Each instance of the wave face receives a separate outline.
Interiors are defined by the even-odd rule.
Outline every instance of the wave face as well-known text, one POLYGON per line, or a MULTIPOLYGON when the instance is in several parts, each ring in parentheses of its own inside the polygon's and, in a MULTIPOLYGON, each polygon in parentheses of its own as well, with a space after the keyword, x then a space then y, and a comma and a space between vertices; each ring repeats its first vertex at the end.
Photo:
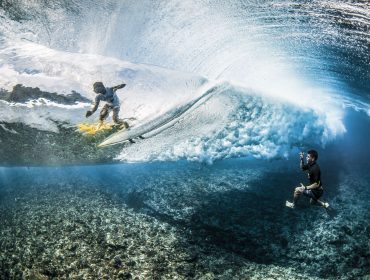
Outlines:
POLYGON ((321 1, 313 3, 309 1, 231 1, 226 3, 210 1, 162 1, 154 3, 150 1, 107 1, 97 4, 92 0, 74 1, 58 1, 50 3, 43 1, 3 1, 2 32, 12 37, 22 37, 57 49, 110 56, 134 62, 152 64, 187 72, 194 72, 212 79, 218 78, 231 79, 248 86, 261 85, 266 92, 266 81, 284 84, 288 75, 309 77, 320 85, 328 84, 336 89, 345 82, 359 90, 364 89, 368 91, 369 59, 368 55, 370 39, 368 35, 369 21, 369 4, 365 1, 321 1), (6 21, 4 17, 14 19, 6 21))
MULTIPOLYGON (((124 149, 116 158, 129 161, 150 160, 187 159, 210 161, 221 158, 245 156, 264 157, 287 156, 290 152, 307 144, 323 146, 345 132, 344 118, 347 108, 363 111, 370 115, 369 97, 370 59, 368 55, 370 43, 368 32, 370 21, 369 4, 365 1, 323 1, 312 3, 308 1, 232 1, 227 3, 218 1, 106 1, 99 3, 90 0, 74 1, 1 1, 0 8, 0 87, 9 90, 17 84, 40 88, 45 91, 67 94, 73 90, 92 100, 91 84, 98 79, 112 85, 125 79, 129 86, 119 95, 125 107, 122 111, 125 117, 134 117, 138 120, 132 125, 140 125, 170 111, 174 107, 190 102, 214 87, 219 89, 207 102, 181 117, 178 123, 161 134, 124 149)), ((2 123, 19 121, 38 129, 57 130, 54 121, 76 123, 80 121, 87 104, 64 109, 45 106, 37 109, 33 119, 22 117, 26 109, 15 110, 3 102, 2 123), (48 115, 44 111, 56 112, 48 115)))
POLYGON ((311 109, 303 109, 291 104, 269 98, 265 98, 242 88, 236 88, 228 84, 222 84, 212 89, 212 93, 206 101, 181 115, 175 124, 159 134, 144 140, 138 140, 136 144, 126 147, 118 157, 119 160, 130 161, 175 160, 183 159, 207 162, 229 157, 245 157, 252 156, 258 158, 288 157, 293 147, 303 147, 311 144, 324 145, 329 140, 335 138, 335 131, 328 129, 329 125, 325 115, 319 115, 311 109))

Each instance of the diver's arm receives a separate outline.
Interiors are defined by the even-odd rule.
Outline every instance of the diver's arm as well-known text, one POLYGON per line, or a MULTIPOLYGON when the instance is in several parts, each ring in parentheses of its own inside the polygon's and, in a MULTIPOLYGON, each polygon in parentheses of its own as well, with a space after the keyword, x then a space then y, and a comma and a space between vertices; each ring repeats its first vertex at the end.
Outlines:
POLYGON ((116 90, 124 88, 124 87, 127 85, 123 83, 123 84, 118 85, 113 87, 113 91, 117 91, 116 90))
POLYGON ((304 154, 302 151, 300 154, 300 169, 303 171, 308 169, 308 165, 304 164, 304 154))

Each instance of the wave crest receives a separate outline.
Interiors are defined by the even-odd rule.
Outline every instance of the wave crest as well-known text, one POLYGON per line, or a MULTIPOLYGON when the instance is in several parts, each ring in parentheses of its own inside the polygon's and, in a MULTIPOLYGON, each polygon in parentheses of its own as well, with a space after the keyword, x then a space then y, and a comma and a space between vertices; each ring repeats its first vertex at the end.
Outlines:
POLYGON ((290 152, 300 147, 316 145, 324 145, 339 134, 345 132, 344 126, 340 120, 330 118, 325 114, 321 114, 311 109, 300 107, 273 99, 259 96, 249 90, 236 89, 230 85, 225 84, 217 89, 215 93, 204 103, 193 110, 181 116, 176 124, 160 134, 127 147, 122 152, 116 159, 124 161, 178 160, 183 159, 210 163, 215 160, 232 157, 245 157, 264 158, 287 157, 290 152))

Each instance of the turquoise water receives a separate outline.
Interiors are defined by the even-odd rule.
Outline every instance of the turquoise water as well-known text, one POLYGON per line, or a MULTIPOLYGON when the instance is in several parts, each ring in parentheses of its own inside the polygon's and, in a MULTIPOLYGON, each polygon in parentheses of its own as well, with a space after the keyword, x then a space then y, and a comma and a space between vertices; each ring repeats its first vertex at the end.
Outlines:
POLYGON ((370 209, 369 144, 370 139, 369 104, 369 4, 363 1, 168 1, 105 1, 101 3, 85 0, 44 2, 8 1, 0 2, 0 109, 0 279, 265 279, 359 279, 370 276, 370 209), (83 97, 93 99, 91 85, 96 79, 111 84, 127 82, 128 86, 120 95, 123 117, 136 117, 133 126, 139 126, 184 106, 209 90, 215 93, 204 102, 180 116, 172 126, 160 133, 131 145, 127 143, 105 150, 95 148, 102 139, 83 138, 70 128, 85 120, 84 114, 90 104, 58 104, 50 96, 78 91, 83 97), (303 197, 294 210, 285 207, 285 201, 291 198, 294 187, 308 179, 299 169, 298 153, 313 148, 318 150, 325 192, 323 198, 332 206, 327 210, 311 204, 303 197), (30 97, 39 86, 51 99, 11 102, 5 98, 17 83, 29 88, 30 97))
POLYGON ((121 270, 138 277, 170 277, 199 278, 209 274, 215 277, 230 278, 260 277, 271 274, 280 277, 327 278, 340 276, 344 278, 360 277, 368 273, 369 198, 368 154, 357 150, 356 146, 366 142, 362 134, 353 133, 350 141, 345 138, 319 152, 325 192, 323 199, 332 205, 329 210, 310 205, 307 199, 302 198, 294 210, 284 207, 285 200, 291 199, 293 187, 301 182, 306 183, 306 175, 299 170, 298 156, 289 160, 259 160, 231 159, 218 161, 211 165, 184 161, 149 163, 48 167, 1 167, 1 206, 3 251, 1 261, 3 277, 25 277, 39 271, 43 275, 62 278, 77 277, 79 270, 81 275, 100 275, 95 266, 102 266, 101 273, 110 277, 117 277, 121 270), (17 242, 11 258, 8 254, 11 242, 17 242), (19 271, 13 268, 15 263, 19 271))

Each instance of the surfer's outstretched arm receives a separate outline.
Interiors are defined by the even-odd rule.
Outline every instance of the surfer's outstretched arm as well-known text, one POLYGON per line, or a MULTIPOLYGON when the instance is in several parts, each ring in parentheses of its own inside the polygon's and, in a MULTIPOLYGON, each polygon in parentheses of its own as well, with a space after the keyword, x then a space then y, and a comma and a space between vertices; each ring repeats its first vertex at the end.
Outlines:
POLYGON ((86 117, 90 117, 97 109, 99 105, 100 101, 100 97, 98 94, 95 98, 95 100, 92 107, 91 108, 91 109, 86 112, 86 117))
POLYGON ((118 85, 113 87, 113 90, 116 91, 116 90, 124 88, 126 85, 125 83, 118 85))

